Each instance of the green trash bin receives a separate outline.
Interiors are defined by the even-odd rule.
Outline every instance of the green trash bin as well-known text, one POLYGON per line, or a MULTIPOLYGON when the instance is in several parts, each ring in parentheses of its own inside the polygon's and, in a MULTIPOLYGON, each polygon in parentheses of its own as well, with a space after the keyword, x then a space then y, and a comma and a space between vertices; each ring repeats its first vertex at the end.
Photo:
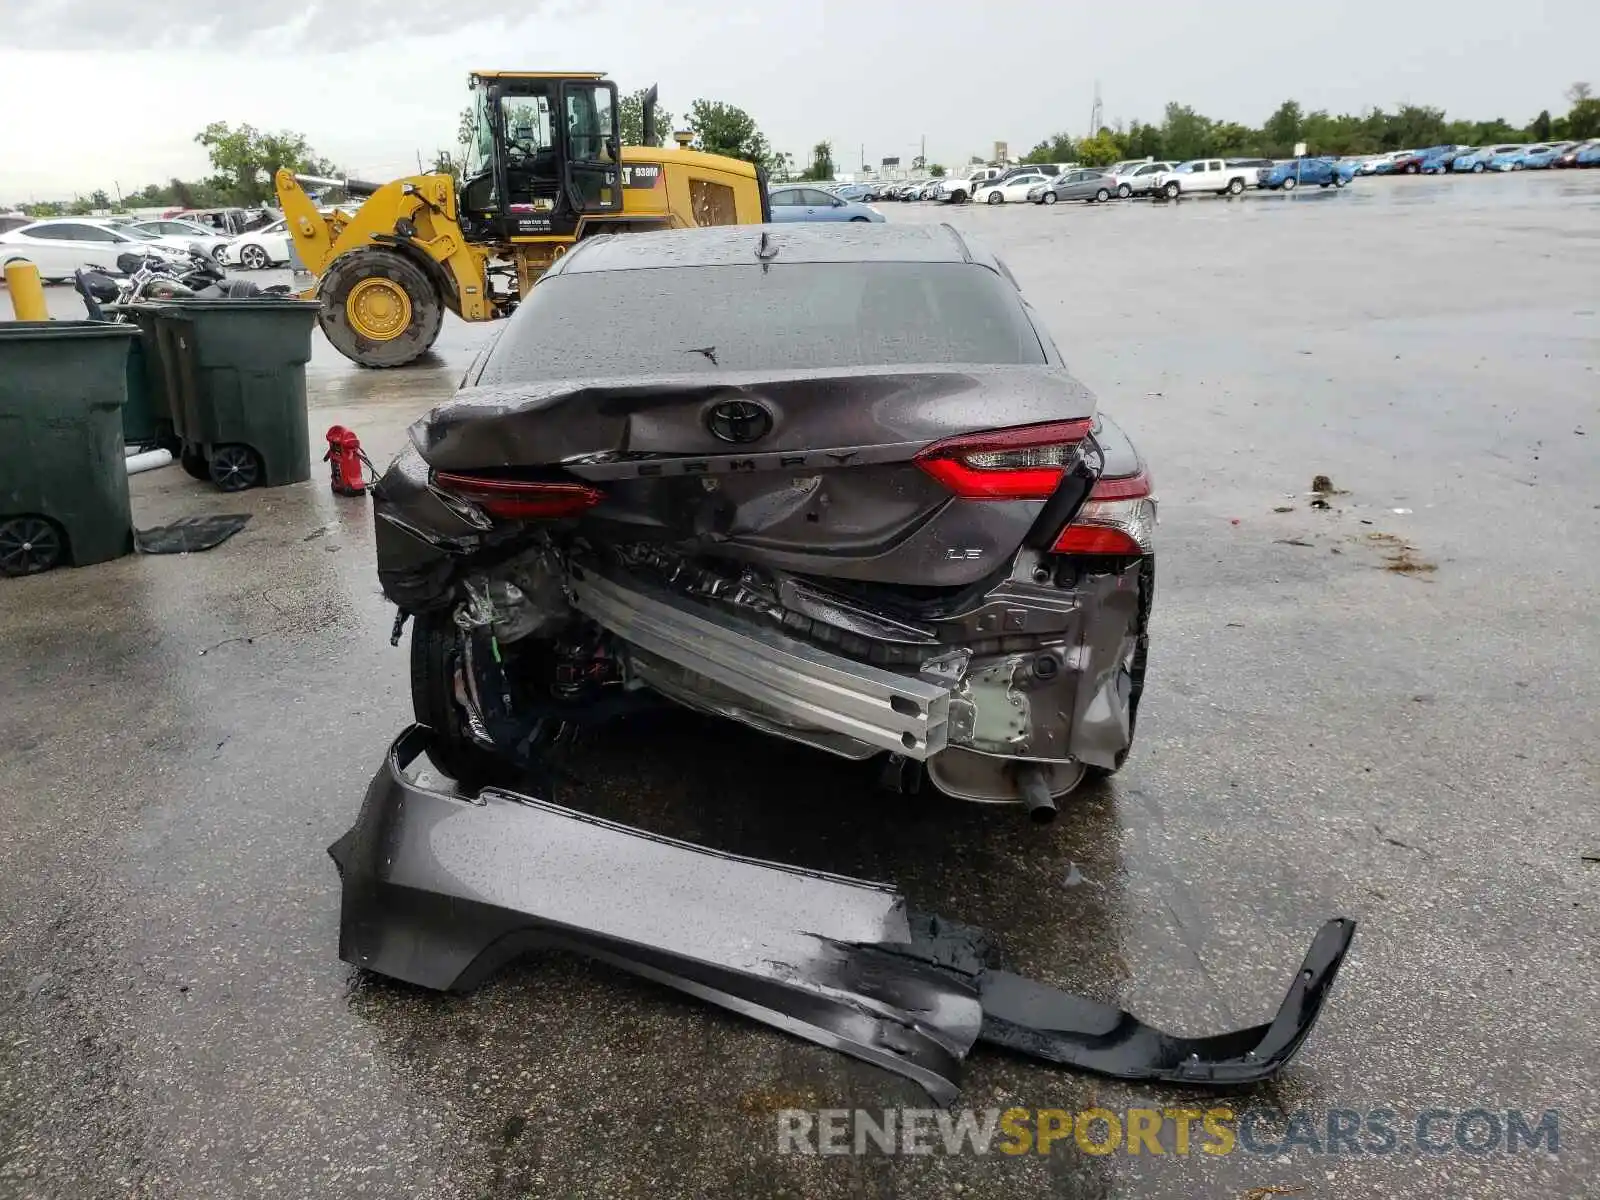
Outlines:
POLYGON ((162 360, 155 308, 148 305, 128 305, 123 311, 138 329, 140 337, 132 346, 129 361, 128 400, 123 410, 124 439, 127 444, 150 448, 165 448, 177 455, 180 445, 174 430, 167 377, 162 360))
POLYGON ((169 387, 176 437, 182 441, 180 460, 192 476, 209 480, 224 492, 301 482, 310 479, 310 448, 306 399, 305 366, 311 355, 311 334, 320 307, 314 300, 248 298, 205 300, 173 300, 156 306, 156 324, 169 387))
POLYGON ((127 393, 130 348, 139 334, 135 326, 91 321, 0 322, 0 575, 33 574, 67 562, 79 567, 120 557, 133 549, 121 412, 127 393))

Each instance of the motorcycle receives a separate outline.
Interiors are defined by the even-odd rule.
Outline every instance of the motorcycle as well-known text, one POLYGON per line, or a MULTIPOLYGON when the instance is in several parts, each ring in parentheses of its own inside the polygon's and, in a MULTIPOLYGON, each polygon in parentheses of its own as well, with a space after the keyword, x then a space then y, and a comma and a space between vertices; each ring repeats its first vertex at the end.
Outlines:
POLYGON ((120 254, 115 263, 120 279, 102 266, 90 265, 74 272, 74 285, 84 302, 89 320, 124 323, 128 320, 125 307, 139 302, 178 299, 233 299, 292 294, 286 284, 264 288, 250 280, 229 280, 222 268, 197 248, 191 248, 188 264, 180 267, 161 257, 131 253, 120 254))

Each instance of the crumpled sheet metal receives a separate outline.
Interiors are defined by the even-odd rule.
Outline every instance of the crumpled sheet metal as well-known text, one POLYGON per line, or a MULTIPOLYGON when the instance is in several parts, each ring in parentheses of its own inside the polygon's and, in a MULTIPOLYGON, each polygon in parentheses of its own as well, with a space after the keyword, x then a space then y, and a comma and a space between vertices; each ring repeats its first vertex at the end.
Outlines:
POLYGON ((1271 1077, 1298 1051, 1322 1007, 1353 934, 1354 922, 1339 919, 1324 925, 1273 1022, 1208 1038, 1179 1038, 1155 1029, 1120 1010, 999 970, 995 939, 972 927, 908 912, 905 901, 889 886, 724 853, 618 824, 510 792, 485 789, 476 799, 423 787, 405 771, 427 749, 430 731, 415 725, 398 737, 369 788, 357 824, 329 848, 343 878, 340 957, 355 965, 433 990, 469 990, 510 960, 542 947, 572 950, 904 1075, 946 1106, 958 1098, 960 1063, 979 1039, 1039 1058, 1122 1078, 1236 1084, 1271 1077))

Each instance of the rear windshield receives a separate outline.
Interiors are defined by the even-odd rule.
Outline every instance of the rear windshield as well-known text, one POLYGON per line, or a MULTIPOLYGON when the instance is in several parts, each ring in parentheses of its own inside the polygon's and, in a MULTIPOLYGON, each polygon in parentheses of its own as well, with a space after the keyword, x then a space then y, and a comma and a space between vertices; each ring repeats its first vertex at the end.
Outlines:
POLYGON ((984 267, 963 264, 878 262, 757 266, 678 267, 556 275, 537 285, 509 322, 477 382, 492 385, 547 379, 775 369, 801 369, 948 363, 1035 364, 1047 361, 1014 287, 984 267))

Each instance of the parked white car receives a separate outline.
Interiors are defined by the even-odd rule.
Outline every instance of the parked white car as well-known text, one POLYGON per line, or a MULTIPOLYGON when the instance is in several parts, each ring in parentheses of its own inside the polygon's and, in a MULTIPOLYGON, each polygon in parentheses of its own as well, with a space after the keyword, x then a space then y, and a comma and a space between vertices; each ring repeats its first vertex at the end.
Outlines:
POLYGON ((137 230, 152 235, 160 244, 184 251, 196 245, 209 257, 216 259, 218 250, 229 242, 229 238, 218 235, 215 231, 190 222, 173 219, 154 219, 133 222, 121 228, 137 230))
POLYGON ((1202 159, 1187 161, 1168 171, 1159 173, 1155 179, 1154 193, 1173 200, 1182 195, 1209 193, 1237 195, 1257 182, 1257 167, 1231 166, 1223 159, 1202 159))
POLYGON ((260 229, 241 234, 224 245, 218 253, 218 261, 251 270, 263 269, 290 261, 290 241, 285 220, 279 220, 260 229))
POLYGON ((61 218, 36 221, 0 236, 0 267, 29 262, 37 267, 42 278, 51 281, 69 280, 78 268, 92 265, 116 273, 118 256, 127 253, 153 254, 179 264, 189 263, 189 251, 166 246, 150 235, 108 222, 98 222, 92 219, 61 218))
POLYGON ((1169 161, 1140 161, 1122 169, 1108 172, 1115 186, 1115 193, 1119 198, 1126 199, 1136 195, 1147 195, 1152 192, 1160 175, 1175 168, 1177 164, 1169 161))
POLYGON ((996 204, 1026 201, 1030 190, 1036 186, 1054 181, 1052 176, 1037 172, 1029 172, 1024 174, 1012 176, 1002 181, 981 185, 973 194, 972 199, 977 203, 996 204))

